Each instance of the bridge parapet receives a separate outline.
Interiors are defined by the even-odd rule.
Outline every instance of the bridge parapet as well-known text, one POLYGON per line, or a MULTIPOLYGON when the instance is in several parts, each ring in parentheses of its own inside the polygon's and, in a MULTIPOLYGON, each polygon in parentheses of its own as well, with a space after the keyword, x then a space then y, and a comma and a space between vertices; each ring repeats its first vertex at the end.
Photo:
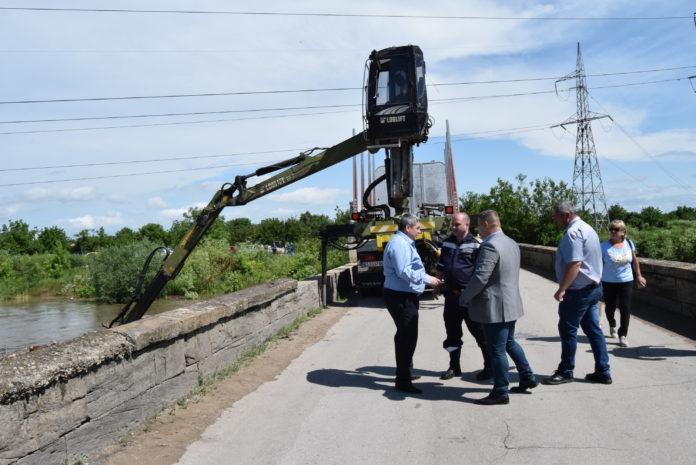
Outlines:
MULTIPOLYGON (((314 278, 306 281, 282 280, 245 289, 238 292, 199 302, 109 330, 105 329, 88 333, 70 341, 55 344, 34 352, 14 354, 0 360, 0 465, 53 464, 71 463, 71 458, 85 456, 97 458, 129 431, 137 428, 148 418, 187 395, 206 377, 230 365, 247 350, 259 344, 312 309, 320 306, 318 279, 314 278)), ((351 285, 352 265, 329 271, 328 302, 345 295, 345 287, 351 285)))
MULTIPOLYGON (((673 261, 640 258, 641 270, 649 285, 645 288, 635 288, 634 293, 634 306, 649 311, 671 312, 690 319, 696 320, 696 264, 673 261)), ((524 268, 551 279, 555 279, 554 268, 556 248, 526 244, 520 244, 522 265, 524 268)))

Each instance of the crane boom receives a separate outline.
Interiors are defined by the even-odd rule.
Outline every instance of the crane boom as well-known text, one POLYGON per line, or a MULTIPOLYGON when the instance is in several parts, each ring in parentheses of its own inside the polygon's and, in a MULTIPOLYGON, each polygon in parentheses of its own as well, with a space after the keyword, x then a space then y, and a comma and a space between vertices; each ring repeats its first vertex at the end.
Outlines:
POLYGON ((131 299, 109 325, 132 322, 141 318, 169 281, 176 277, 184 265, 186 260, 225 207, 243 205, 323 170, 366 150, 374 151, 387 147, 395 180, 387 179, 390 194, 388 201, 400 211, 405 208, 411 185, 412 147, 426 141, 430 125, 427 109, 427 96, 425 82, 425 64, 421 49, 413 44, 374 51, 370 55, 365 91, 364 108, 365 131, 328 148, 322 149, 316 148, 302 153, 296 157, 263 167, 247 175, 236 176, 234 182, 224 184, 215 194, 207 206, 197 215, 193 224, 173 250, 168 250, 165 259, 153 280, 141 291, 147 269, 155 253, 164 247, 156 248, 146 260, 131 299), (268 179, 247 188, 247 179, 280 171, 268 179))
POLYGON ((156 275, 141 295, 138 290, 115 319, 110 323, 109 328, 117 322, 123 324, 138 320, 142 317, 167 284, 178 275, 190 254, 226 206, 241 206, 334 165, 366 150, 367 142, 364 133, 360 133, 340 143, 325 149, 313 156, 305 152, 296 157, 261 168, 248 175, 237 176, 234 183, 224 185, 213 197, 207 206, 199 213, 194 222, 174 249, 167 257, 156 275), (275 175, 250 187, 245 187, 248 178, 267 174, 284 168, 286 169, 275 175))

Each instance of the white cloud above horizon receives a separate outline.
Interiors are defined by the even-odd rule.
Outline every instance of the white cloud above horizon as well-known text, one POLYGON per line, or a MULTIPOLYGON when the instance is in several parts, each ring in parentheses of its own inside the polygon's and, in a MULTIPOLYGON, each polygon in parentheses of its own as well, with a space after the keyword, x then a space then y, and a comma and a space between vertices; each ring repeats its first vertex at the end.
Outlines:
MULTIPOLYGON (((689 49, 675 46, 693 35, 693 22, 626 24, 609 27, 603 22, 472 21, 286 17, 252 18, 227 16, 27 14, 5 12, 0 19, 0 39, 7 50, 94 50, 100 52, 5 54, 7 66, 0 68, 1 99, 85 97, 361 86, 364 61, 370 50, 410 42, 422 46, 428 65, 428 84, 565 75, 575 68, 575 44, 581 41, 588 73, 593 73, 688 65, 695 61, 689 49)), ((334 145, 362 127, 359 106, 352 112, 299 117, 267 118, 280 112, 129 120, 26 124, 0 127, 0 131, 103 126, 261 117, 265 118, 181 125, 31 134, 1 135, 4 168, 90 164, 187 157, 183 160, 0 173, 0 184, 127 174, 119 178, 41 185, 24 190, 0 188, 0 223, 16 215, 39 227, 73 219, 70 229, 105 221, 101 226, 116 228, 109 210, 118 208, 124 226, 179 219, 197 200, 210 198, 221 185, 264 164, 296 155, 303 148, 334 145), (274 150, 280 153, 249 154, 274 150)), ((589 104, 594 111, 611 114, 646 151, 681 179, 691 179, 695 174, 696 126, 691 89, 675 83, 597 91, 589 104)), ((500 99, 435 103, 446 98, 554 90, 552 81, 429 87, 430 111, 435 121, 430 142, 416 149, 416 155, 439 156, 442 145, 432 144, 443 135, 446 119, 455 134, 562 122, 575 112, 575 95, 564 100, 550 94, 500 99)), ((276 0, 264 3, 264 10, 308 11, 486 16, 571 16, 580 11, 589 16, 673 14, 690 6, 683 0, 668 4, 651 0, 637 4, 619 0, 590 3, 582 0, 508 2, 447 0, 428 5, 414 1, 358 1, 349 5, 333 0, 321 3, 300 0, 290 5, 276 0)), ((0 120, 235 110, 261 108, 361 103, 360 91, 105 102, 0 107, 0 120)), ((568 134, 550 130, 502 135, 457 143, 457 182, 477 192, 488 192, 490 181, 470 174, 502 170, 496 163, 501 152, 525 152, 515 168, 533 177, 571 177, 576 135, 572 126, 568 134)), ((292 215, 304 209, 325 214, 351 198, 351 177, 346 164, 280 190, 243 208, 226 209, 225 216, 248 216, 256 221, 270 215, 292 215)), ((657 189, 650 201, 671 206, 679 195, 663 188, 673 182, 616 127, 605 133, 603 121, 592 123, 599 157, 617 163, 635 178, 647 178, 657 189)), ((588 79, 589 86, 693 75, 694 70, 676 73, 588 79)), ((231 9, 228 2, 206 0, 199 9, 231 9)), ((635 202, 631 191, 615 190, 618 202, 635 202)), ((152 2, 170 9, 185 8, 186 1, 152 2)), ((139 1, 122 0, 120 7, 143 8, 139 1)))

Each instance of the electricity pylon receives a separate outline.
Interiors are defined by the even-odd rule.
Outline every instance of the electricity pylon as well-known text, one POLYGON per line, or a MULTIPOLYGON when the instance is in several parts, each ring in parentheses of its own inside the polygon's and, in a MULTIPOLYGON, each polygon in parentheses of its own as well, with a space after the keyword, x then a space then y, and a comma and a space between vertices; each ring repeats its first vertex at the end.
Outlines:
POLYGON ((612 118, 608 115, 598 114, 590 111, 588 101, 589 94, 586 84, 586 75, 580 47, 580 42, 577 46, 577 58, 576 71, 556 81, 556 85, 560 82, 567 80, 575 79, 577 95, 577 112, 564 122, 552 127, 561 127, 565 129, 566 125, 577 124, 575 159, 573 177, 573 190, 577 196, 579 209, 590 214, 593 218, 595 229, 600 230, 606 226, 608 218, 605 195, 591 127, 591 121, 603 118, 612 118))

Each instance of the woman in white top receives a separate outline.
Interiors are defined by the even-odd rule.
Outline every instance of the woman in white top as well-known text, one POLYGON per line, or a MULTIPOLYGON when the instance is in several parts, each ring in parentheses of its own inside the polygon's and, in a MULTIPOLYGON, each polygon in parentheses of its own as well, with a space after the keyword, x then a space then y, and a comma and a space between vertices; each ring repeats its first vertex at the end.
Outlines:
POLYGON ((620 220, 612 220, 609 227, 610 238, 602 244, 603 269, 602 278, 606 315, 610 325, 610 337, 619 337, 619 344, 623 347, 628 347, 627 334, 630 317, 630 310, 634 278, 640 287, 644 287, 648 284, 641 274, 639 262, 633 242, 626 238, 626 224, 620 220), (614 315, 617 305, 620 311, 620 326, 617 333, 614 315))

